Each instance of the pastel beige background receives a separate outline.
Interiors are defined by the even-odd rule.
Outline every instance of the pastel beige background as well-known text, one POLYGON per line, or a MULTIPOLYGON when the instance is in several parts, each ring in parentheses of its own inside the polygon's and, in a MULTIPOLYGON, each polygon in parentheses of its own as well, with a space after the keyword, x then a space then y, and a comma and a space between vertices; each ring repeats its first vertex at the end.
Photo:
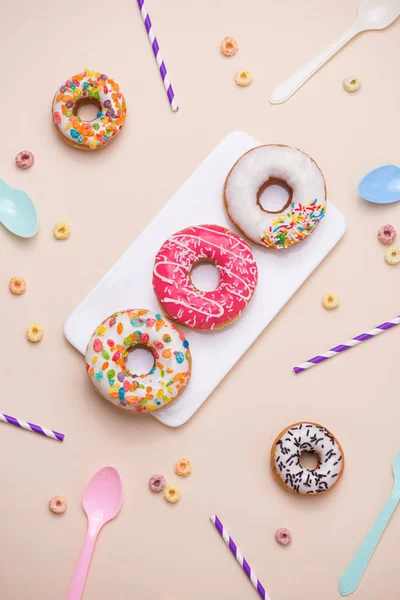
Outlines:
MULTIPOLYGON (((399 331, 394 330, 297 378, 290 370, 293 365, 399 313, 400 268, 386 266, 375 232, 388 221, 400 230, 399 205, 375 207, 357 197, 357 183, 366 172, 384 163, 399 163, 399 120, 400 88, 398 73, 400 21, 384 32, 361 34, 287 103, 272 107, 267 100, 272 87, 340 34, 355 20, 358 0, 173 0, 149 0, 149 9, 181 110, 176 115, 170 111, 135 1, 52 2, 19 0, 2 4, 1 47, 1 178, 31 194, 39 211, 40 227, 37 237, 26 242, 0 230, 1 376, 1 411, 65 432, 63 445, 1 424, 0 433, 1 476, 0 529, 1 599, 64 599, 85 537, 86 523, 80 499, 89 477, 105 463, 119 468, 124 486, 124 506, 118 518, 100 533, 84 595, 85 600, 250 600, 257 596, 207 519, 216 511, 230 530, 274 600, 337 600, 338 580, 389 495, 392 487, 391 461, 400 447, 399 331), (87 381, 82 358, 63 338, 63 324, 71 311, 224 135, 242 129, 267 143, 279 142, 300 147, 317 160, 326 177, 329 196, 349 221, 345 238, 296 294, 187 425, 173 431, 151 418, 128 418, 99 399, 87 381), (101 70, 118 80, 128 103, 128 119, 120 138, 103 152, 82 153, 62 143, 51 124, 50 107, 53 94, 63 80, 86 67, 101 70), (293 422, 308 419, 329 427, 343 445, 347 461, 344 477, 334 491, 322 497, 302 499, 284 492, 273 479, 268 466, 270 444, 281 429, 293 422), (175 506, 147 492, 147 481, 152 472, 163 472, 169 481, 182 487, 182 500, 175 506), (232 60, 221 57, 218 43, 228 34, 239 40, 240 52, 232 60), (57 493, 68 499, 68 511, 60 519, 49 513, 46 501, 57 493), (46 337, 37 345, 27 343, 24 330, 33 320, 43 323, 46 337), (14 156, 25 147, 35 154, 35 166, 25 173, 14 166, 14 156), (192 477, 178 482, 172 463, 182 455, 192 460, 192 477), (16 273, 25 277, 29 288, 22 298, 10 295, 7 280, 16 273), (52 236, 53 223, 63 218, 72 224, 70 240, 58 243, 52 236), (329 290, 341 295, 341 308, 328 314, 320 305, 320 297, 329 290), (238 89, 233 80, 237 68, 251 69, 255 81, 249 88, 238 89), (362 89, 352 96, 342 90, 342 78, 353 73, 362 80, 362 89), (277 547, 272 534, 282 525, 293 531, 291 547, 277 547)), ((363 600, 399 597, 400 514, 396 512, 354 597, 363 600)))

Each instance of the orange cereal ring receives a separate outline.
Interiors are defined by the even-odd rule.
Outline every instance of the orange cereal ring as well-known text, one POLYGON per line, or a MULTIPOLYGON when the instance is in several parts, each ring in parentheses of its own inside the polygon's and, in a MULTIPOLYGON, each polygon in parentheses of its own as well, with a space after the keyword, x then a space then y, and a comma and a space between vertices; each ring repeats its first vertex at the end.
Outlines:
POLYGON ((10 291, 14 294, 19 295, 23 294, 26 290, 26 281, 21 277, 12 277, 9 282, 9 287, 10 291))
POLYGON ((180 476, 185 477, 186 477, 191 474, 192 470, 191 464, 189 460, 184 458, 182 458, 176 462, 174 468, 175 473, 180 476))
POLYGON ((220 45, 220 49, 222 54, 226 56, 230 57, 236 54, 237 53, 239 49, 238 44, 233 38, 229 37, 225 37, 222 41, 220 45))

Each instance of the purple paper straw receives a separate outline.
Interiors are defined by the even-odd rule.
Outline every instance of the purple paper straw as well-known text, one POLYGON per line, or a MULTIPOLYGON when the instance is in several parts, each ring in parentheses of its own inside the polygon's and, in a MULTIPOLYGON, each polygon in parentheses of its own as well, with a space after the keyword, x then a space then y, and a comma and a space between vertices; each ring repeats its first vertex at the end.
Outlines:
POLYGON ((265 589, 246 560, 241 553, 236 544, 230 536, 217 515, 212 515, 210 519, 232 553, 255 588, 262 599, 266 600, 270 600, 270 599, 265 589))
POLYGON ((330 358, 355 346, 400 324, 400 315, 391 320, 381 324, 367 332, 361 334, 344 343, 338 345, 332 348, 328 351, 320 355, 318 355, 297 366, 293 367, 293 369, 296 374, 308 369, 330 358))
POLYGON ((30 423, 2 413, 0 413, 0 421, 22 428, 28 431, 31 431, 50 438, 57 440, 61 442, 64 440, 64 434, 30 423))
POLYGON ((166 67, 161 55, 157 39, 155 36, 151 20, 144 3, 144 0, 137 0, 138 5, 141 12, 142 17, 156 61, 158 65, 160 74, 165 88, 172 111, 176 112, 179 108, 177 104, 172 86, 168 76, 166 67))

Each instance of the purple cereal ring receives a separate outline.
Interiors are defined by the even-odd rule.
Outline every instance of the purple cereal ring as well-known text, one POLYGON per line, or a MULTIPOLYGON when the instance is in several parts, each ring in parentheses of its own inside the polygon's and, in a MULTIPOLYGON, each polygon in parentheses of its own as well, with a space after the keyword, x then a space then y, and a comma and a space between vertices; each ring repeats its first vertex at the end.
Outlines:
POLYGON ((15 159, 16 163, 16 165, 20 168, 25 169, 29 168, 33 165, 34 161, 34 157, 32 153, 28 151, 25 150, 18 153, 15 159))
POLYGON ((164 476, 160 474, 156 474, 151 477, 149 481, 149 487, 150 491, 155 492, 161 492, 165 488, 166 482, 164 476))
POLYGON ((291 541, 292 537, 291 533, 288 529, 282 528, 281 528, 276 531, 275 536, 276 541, 280 544, 285 545, 289 544, 291 541))
POLYGON ((396 231, 392 225, 388 224, 389 225, 385 225, 379 229, 378 233, 378 237, 379 241, 383 244, 391 244, 394 240, 396 237, 396 231))

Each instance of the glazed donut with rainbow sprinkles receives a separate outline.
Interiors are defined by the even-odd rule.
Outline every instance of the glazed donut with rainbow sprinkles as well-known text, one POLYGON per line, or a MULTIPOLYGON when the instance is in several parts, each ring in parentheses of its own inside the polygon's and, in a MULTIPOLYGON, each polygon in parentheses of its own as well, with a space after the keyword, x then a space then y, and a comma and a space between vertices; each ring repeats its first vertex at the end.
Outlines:
POLYGON ((85 150, 94 150, 102 148, 112 142, 119 133, 124 123, 126 116, 126 104, 117 82, 106 75, 98 72, 86 69, 86 70, 66 80, 57 91, 54 97, 52 109, 53 121, 62 139, 70 145, 85 150), (98 110, 96 119, 89 121, 82 120, 78 114, 79 107, 84 104, 94 104, 98 110))

